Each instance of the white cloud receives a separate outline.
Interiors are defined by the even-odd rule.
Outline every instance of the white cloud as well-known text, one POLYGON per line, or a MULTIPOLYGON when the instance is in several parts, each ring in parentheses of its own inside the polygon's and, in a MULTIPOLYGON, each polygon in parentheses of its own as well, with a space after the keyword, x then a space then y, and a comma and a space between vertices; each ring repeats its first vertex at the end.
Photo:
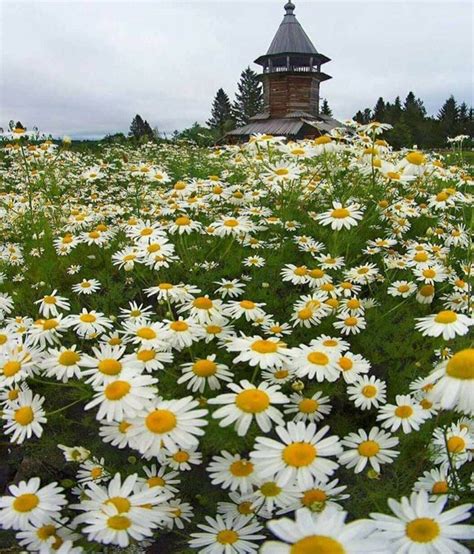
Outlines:
MULTIPOLYGON (((5 125, 11 118, 54 134, 95 135, 127 129, 133 114, 138 113, 163 130, 170 131, 208 118, 212 99, 219 86, 232 95, 241 70, 266 50, 282 18, 284 1, 158 1, 152 2, 84 1, 3 1, 1 15, 0 124, 5 125)), ((472 64, 472 6, 467 2, 382 2, 360 1, 332 2, 296 0, 298 18, 318 49, 333 60, 324 67, 334 78, 322 86, 322 93, 339 117, 350 117, 357 109, 373 105, 379 95, 391 100, 399 93, 403 98, 410 89, 425 100, 429 112, 436 112, 443 100, 452 92, 458 99, 469 101, 471 92, 470 71, 472 64)))

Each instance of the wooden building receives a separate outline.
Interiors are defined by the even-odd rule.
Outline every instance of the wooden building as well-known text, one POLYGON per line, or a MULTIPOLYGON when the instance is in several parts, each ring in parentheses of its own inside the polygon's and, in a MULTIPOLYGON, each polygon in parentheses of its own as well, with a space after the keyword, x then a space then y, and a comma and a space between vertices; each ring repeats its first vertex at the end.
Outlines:
POLYGON ((295 139, 315 137, 342 125, 339 121, 319 113, 320 83, 332 78, 321 70, 322 65, 330 61, 328 57, 318 52, 294 14, 295 6, 290 0, 284 5, 285 15, 266 54, 256 58, 255 63, 263 67, 263 72, 260 77, 263 83, 264 109, 262 113, 252 117, 249 123, 228 133, 226 137, 229 141, 246 140, 254 133, 277 135, 295 139))

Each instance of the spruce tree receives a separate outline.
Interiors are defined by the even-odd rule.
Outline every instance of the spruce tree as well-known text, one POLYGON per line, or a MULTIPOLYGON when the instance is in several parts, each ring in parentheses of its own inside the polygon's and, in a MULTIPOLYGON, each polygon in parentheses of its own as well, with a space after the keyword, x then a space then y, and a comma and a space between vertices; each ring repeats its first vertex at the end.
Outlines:
POLYGON ((232 108, 233 117, 238 126, 248 124, 250 118, 262 111, 263 107, 263 95, 261 83, 256 72, 248 66, 241 74, 238 88, 232 108))
POLYGON ((322 103, 320 113, 327 116, 332 117, 333 114, 328 102, 327 99, 324 99, 322 103))
POLYGON ((437 116, 440 124, 440 128, 441 136, 445 139, 448 137, 453 137, 458 134, 459 126, 459 109, 455 98, 451 95, 444 103, 437 116))
POLYGON ((221 87, 217 92, 213 102, 211 113, 211 118, 206 122, 209 127, 218 133, 219 138, 223 136, 225 133, 233 128, 235 124, 233 117, 231 104, 228 96, 221 87))
POLYGON ((384 122, 385 121, 386 113, 386 108, 384 99, 381 97, 379 97, 373 111, 373 119, 376 121, 380 122, 384 122))

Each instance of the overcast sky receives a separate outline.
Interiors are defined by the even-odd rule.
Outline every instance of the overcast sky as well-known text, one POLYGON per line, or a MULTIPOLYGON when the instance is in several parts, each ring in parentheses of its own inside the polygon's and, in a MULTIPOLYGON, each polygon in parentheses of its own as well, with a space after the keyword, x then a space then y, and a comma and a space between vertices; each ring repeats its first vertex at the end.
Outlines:
MULTIPOLYGON (((52 135, 101 136, 109 132, 126 131, 134 114, 139 113, 162 131, 168 132, 208 119, 213 95, 220 86, 233 96, 240 73, 247 65, 257 69, 252 60, 266 51, 282 19, 284 0, 225 0, 83 1, 0 0, 0 126, 6 126, 10 119, 19 120, 30 129, 34 125, 52 135)), ((472 74, 473 26, 471 2, 452 0, 436 1, 357 1, 295 0, 296 15, 318 50, 332 59, 323 69, 334 78, 321 85, 321 95, 327 99, 338 118, 352 117, 357 110, 374 104, 379 95, 391 100, 398 94, 404 98, 411 89, 424 100, 429 113, 436 113, 444 100, 452 93, 460 101, 472 102, 472 74)))

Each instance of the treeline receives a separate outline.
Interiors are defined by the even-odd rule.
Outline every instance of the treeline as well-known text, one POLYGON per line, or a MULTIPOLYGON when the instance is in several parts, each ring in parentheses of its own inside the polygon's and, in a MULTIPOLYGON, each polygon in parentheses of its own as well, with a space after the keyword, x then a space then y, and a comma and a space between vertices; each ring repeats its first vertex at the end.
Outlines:
POLYGON ((440 148, 446 146, 448 137, 453 137, 463 134, 472 137, 474 132, 473 117, 473 110, 463 101, 460 105, 452 95, 445 101, 436 116, 428 116, 423 101, 415 96, 414 92, 409 92, 403 104, 399 96, 391 103, 380 97, 377 101, 373 109, 367 108, 356 113, 353 119, 361 123, 367 123, 374 120, 383 123, 389 123, 394 127, 383 135, 394 148, 416 145, 421 148, 440 148))

